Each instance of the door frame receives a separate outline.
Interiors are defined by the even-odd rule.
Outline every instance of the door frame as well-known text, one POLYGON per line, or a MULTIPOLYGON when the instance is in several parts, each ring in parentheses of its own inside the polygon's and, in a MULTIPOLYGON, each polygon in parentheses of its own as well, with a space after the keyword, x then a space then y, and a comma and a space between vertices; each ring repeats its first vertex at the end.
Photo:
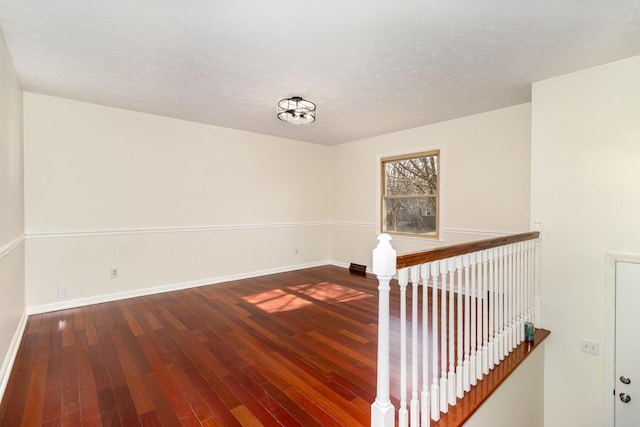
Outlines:
POLYGON ((615 427, 615 395, 613 392, 615 389, 615 352, 616 312, 615 295, 616 297, 616 263, 621 262, 640 264, 640 254, 626 253, 613 253, 607 252, 605 255, 605 296, 604 319, 604 339, 603 350, 604 370, 603 411, 604 418, 603 423, 604 427, 615 427))

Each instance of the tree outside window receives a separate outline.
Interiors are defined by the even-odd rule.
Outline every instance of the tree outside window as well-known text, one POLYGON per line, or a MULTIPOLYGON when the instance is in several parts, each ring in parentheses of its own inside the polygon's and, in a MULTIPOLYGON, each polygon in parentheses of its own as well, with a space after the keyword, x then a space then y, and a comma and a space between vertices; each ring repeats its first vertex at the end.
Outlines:
POLYGON ((438 237, 438 194, 439 150, 399 157, 382 159, 383 178, 382 189, 382 232, 397 233, 434 237, 438 237))

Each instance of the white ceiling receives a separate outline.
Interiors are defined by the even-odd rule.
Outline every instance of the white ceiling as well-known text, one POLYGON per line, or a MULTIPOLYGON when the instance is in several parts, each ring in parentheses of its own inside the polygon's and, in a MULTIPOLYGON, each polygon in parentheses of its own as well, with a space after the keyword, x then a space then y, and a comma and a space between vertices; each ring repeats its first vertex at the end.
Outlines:
POLYGON ((257 0, 0 0, 0 24, 24 90, 248 131, 332 145, 531 101, 529 85, 533 82, 640 54, 640 0, 333 0, 309 1, 257 0), (302 96, 318 104, 317 122, 303 126, 290 125, 275 118, 277 100, 294 95, 302 96))

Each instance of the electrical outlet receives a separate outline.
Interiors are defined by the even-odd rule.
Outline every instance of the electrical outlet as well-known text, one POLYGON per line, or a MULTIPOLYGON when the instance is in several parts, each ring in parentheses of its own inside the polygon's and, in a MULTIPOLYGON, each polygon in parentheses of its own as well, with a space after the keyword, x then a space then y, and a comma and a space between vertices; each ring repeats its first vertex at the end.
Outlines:
POLYGON ((594 355, 599 355, 599 346, 600 344, 598 342, 582 338, 581 343, 581 351, 587 353, 594 355))
POLYGON ((111 268, 110 271, 110 276, 112 279, 120 277, 119 276, 119 269, 117 268, 111 268))
POLYGON ((67 289, 64 287, 60 287, 62 288, 57 288, 57 298, 60 299, 66 298, 66 293, 67 289))
POLYGON ((299 249, 297 248, 294 249, 294 254, 297 255, 299 254, 299 249))

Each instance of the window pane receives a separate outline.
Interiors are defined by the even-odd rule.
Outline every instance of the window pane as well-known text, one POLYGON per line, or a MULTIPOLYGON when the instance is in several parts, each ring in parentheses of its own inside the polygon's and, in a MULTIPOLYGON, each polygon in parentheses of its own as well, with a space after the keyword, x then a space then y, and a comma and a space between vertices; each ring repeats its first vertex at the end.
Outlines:
POLYGON ((437 154, 419 157, 385 162, 385 195, 435 195, 437 191, 437 166, 438 168, 437 154))
POLYGON ((383 232, 394 232, 424 234, 435 234, 436 230, 436 215, 437 209, 435 197, 422 198, 410 197, 402 197, 398 198, 383 198, 383 211, 385 215, 383 223, 383 232))

